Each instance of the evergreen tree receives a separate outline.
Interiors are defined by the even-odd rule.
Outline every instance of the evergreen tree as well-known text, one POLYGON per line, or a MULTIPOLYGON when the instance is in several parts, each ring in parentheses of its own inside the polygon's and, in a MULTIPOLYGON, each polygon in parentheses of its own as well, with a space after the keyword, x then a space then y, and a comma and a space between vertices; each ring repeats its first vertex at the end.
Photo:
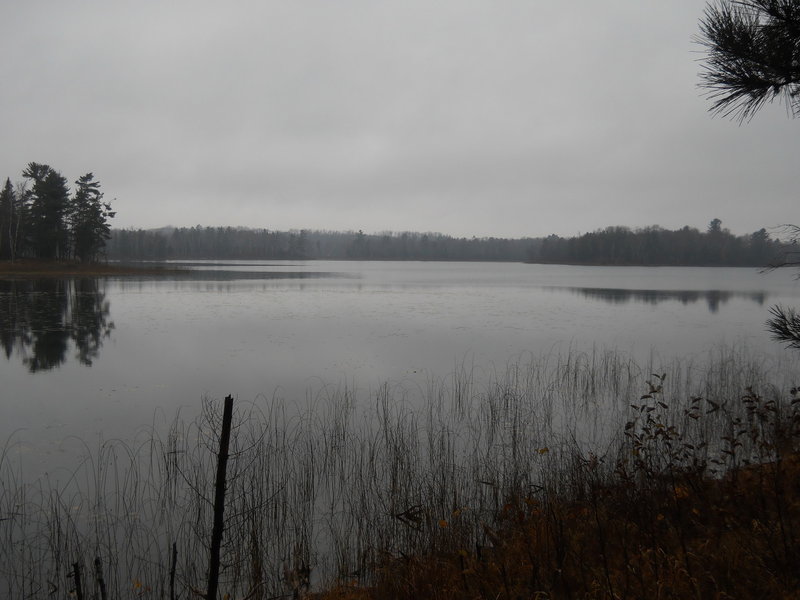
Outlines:
POLYGON ((8 259, 12 257, 11 244, 13 225, 14 208, 16 200, 14 190, 10 180, 7 178, 6 182, 0 194, 0 259, 8 259))
MULTIPOLYGON (((712 111, 728 116, 738 116, 740 120, 748 119, 767 102, 782 96, 795 117, 800 113, 800 0, 724 0, 712 5, 707 5, 704 17, 700 23, 701 34, 698 40, 708 51, 702 83, 713 102, 712 111)), ((771 308, 772 318, 767 321, 767 327, 775 340, 800 350, 800 315, 793 309, 776 306, 771 308)))
POLYGON ((30 195, 25 182, 17 183, 15 188, 8 177, 0 194, 0 260, 9 260, 14 261, 18 254, 24 252, 25 230, 27 219, 27 211, 30 195))
POLYGON ((66 179, 60 174, 47 165, 31 162, 23 173, 24 177, 33 181, 31 192, 32 198, 30 206, 30 241, 36 257, 47 259, 67 258, 69 254, 68 241, 67 219, 69 208, 69 190, 66 179))
POLYGON ((75 182, 76 187, 74 196, 70 206, 69 219, 73 256, 81 261, 96 260, 105 246, 106 241, 111 237, 109 219, 115 216, 109 203, 103 202, 103 194, 100 190, 100 183, 95 180, 92 173, 86 173, 75 182))
POLYGON ((772 243, 768 233, 765 228, 761 228, 761 229, 751 234, 749 241, 749 246, 750 252, 756 262, 760 264, 766 264, 773 258, 771 249, 772 243))
POLYGON ((708 49, 701 84, 708 92, 708 97, 713 101, 712 112, 747 120, 766 103, 782 96, 794 114, 800 114, 800 2, 796 0, 723 0, 707 6, 700 24, 701 33, 697 41, 708 49))

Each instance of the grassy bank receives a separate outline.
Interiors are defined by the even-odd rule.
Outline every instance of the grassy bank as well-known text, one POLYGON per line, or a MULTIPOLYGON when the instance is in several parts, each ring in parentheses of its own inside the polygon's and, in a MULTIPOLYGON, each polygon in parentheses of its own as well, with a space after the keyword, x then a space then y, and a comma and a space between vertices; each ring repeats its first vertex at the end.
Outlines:
POLYGON ((0 279, 58 277, 96 277, 173 274, 178 270, 154 266, 142 266, 107 263, 87 263, 75 261, 49 261, 33 259, 22 259, 11 262, 7 260, 0 261, 0 279))
MULTIPOLYGON (((699 598, 800 598, 800 493, 799 416, 796 408, 789 409, 749 391, 742 397, 747 421, 733 417, 720 433, 719 453, 707 453, 707 442, 691 443, 655 409, 643 419, 626 423, 628 434, 615 457, 573 454, 570 466, 557 472, 562 484, 555 489, 545 485, 526 494, 510 496, 490 520, 481 523, 482 533, 475 537, 471 525, 464 526, 459 508, 437 523, 440 529, 429 550, 419 554, 382 557, 375 566, 375 579, 369 587, 345 580, 317 597, 321 600, 373 599, 550 598, 699 598)), ((702 399, 683 408, 699 418, 717 405, 702 399)), ((794 393, 789 405, 799 401, 794 393)))
MULTIPOLYGON (((298 404, 273 397, 238 403, 229 471, 221 589, 232 598, 300 597, 312 590, 328 589, 327 598, 617 598, 796 597, 798 547, 797 400, 792 388, 795 369, 770 367, 741 353, 719 350, 700 363, 677 361, 641 365, 619 353, 552 355, 513 365, 480 382, 466 367, 422 389, 387 385, 360 399, 348 388, 321 388, 298 404)), ((44 597, 73 590, 75 565, 83 574, 87 597, 100 597, 100 580, 114 598, 171 598, 188 598, 205 584, 219 415, 215 404, 207 402, 202 416, 188 422, 178 419, 165 431, 148 431, 132 442, 106 441, 80 448, 78 467, 29 482, 18 464, 24 447, 10 439, 0 461, 0 590, 8 597, 44 597)))

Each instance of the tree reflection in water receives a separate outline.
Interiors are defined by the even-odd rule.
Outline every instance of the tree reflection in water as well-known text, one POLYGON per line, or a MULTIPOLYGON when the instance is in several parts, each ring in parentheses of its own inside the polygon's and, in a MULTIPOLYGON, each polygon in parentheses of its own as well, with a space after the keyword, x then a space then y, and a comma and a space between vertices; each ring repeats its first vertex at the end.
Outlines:
POLYGON ((90 366, 99 353, 104 340, 109 337, 114 325, 110 318, 110 302, 106 299, 104 281, 91 278, 78 279, 0 280, 0 345, 9 361, 16 353, 31 372, 45 371, 58 367, 67 360, 71 342, 74 347, 76 359, 83 365, 90 366))
POLYGON ((641 290, 598 288, 570 288, 576 292, 587 298, 601 300, 614 304, 626 303, 632 301, 656 305, 666 301, 678 301, 685 305, 703 300, 706 302, 710 313, 717 313, 721 304, 725 303, 734 298, 738 298, 750 300, 760 305, 765 303, 767 296, 766 292, 740 292, 713 290, 702 291, 688 290, 641 290))

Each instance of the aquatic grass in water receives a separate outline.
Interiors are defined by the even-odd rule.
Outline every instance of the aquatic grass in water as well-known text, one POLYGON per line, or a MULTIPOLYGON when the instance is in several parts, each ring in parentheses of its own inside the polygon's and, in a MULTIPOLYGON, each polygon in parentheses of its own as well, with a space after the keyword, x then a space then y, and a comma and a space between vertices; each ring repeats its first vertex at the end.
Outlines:
MULTIPOLYGON (((380 566, 400 557, 492 547, 510 498, 583 497, 623 465, 639 474, 649 471, 653 479, 692 468, 720 477, 733 465, 775 458, 761 438, 738 433, 745 424, 773 423, 762 419, 767 404, 783 411, 798 372, 796 365, 767 365, 735 350, 718 349, 701 362, 651 360, 643 366, 620 352, 563 353, 529 358, 486 373, 465 363, 448 378, 419 385, 387 384, 361 397, 352 387, 323 386, 298 403, 275 397, 237 403, 231 445, 220 590, 234 598, 267 598, 294 594, 335 581, 375 582, 380 566), (633 450, 648 461, 635 465, 633 450)), ((214 402, 205 402, 200 417, 187 421, 177 416, 166 432, 148 431, 131 441, 103 440, 94 447, 83 444, 76 469, 29 482, 15 465, 13 437, 2 451, 0 505, 0 590, 8 597, 46 597, 74 590, 76 564, 80 573, 85 597, 101 597, 100 580, 111 598, 155 598, 184 597, 204 589, 213 509, 213 471, 221 416, 214 402)))

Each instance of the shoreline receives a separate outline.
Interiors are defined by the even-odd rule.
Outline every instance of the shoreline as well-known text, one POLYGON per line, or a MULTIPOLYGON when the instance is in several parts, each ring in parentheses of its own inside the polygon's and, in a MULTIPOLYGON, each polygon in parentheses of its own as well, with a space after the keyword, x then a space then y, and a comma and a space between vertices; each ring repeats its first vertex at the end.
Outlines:
POLYGON ((34 259, 20 259, 13 262, 6 260, 0 261, 0 279, 16 279, 34 277, 98 277, 150 275, 162 275, 184 273, 185 269, 151 266, 138 266, 122 263, 117 264, 105 263, 83 263, 72 261, 46 261, 34 259))

